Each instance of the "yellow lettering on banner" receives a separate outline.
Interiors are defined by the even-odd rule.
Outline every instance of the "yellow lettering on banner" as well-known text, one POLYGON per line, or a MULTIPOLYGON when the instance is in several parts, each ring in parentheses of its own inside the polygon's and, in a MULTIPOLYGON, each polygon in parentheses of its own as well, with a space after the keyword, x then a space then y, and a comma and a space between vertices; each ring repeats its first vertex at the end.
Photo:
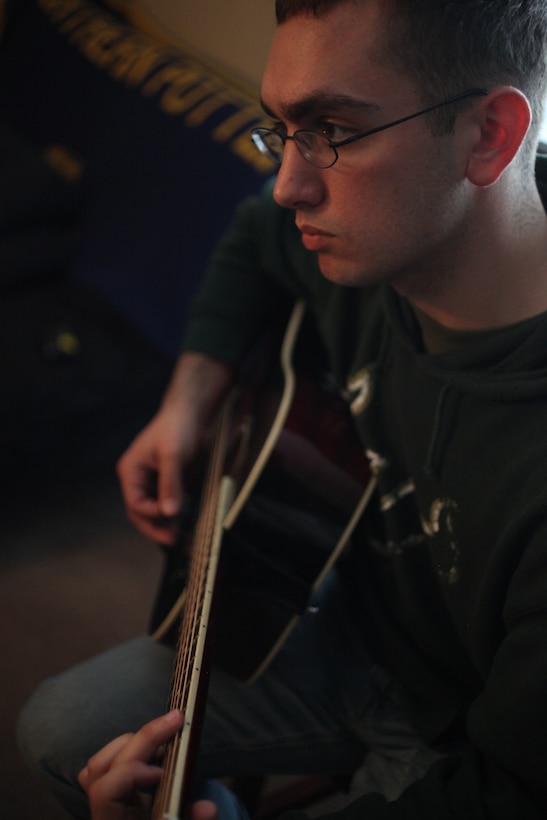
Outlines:
POLYGON ((204 99, 210 97, 218 86, 214 81, 202 79, 197 86, 189 90, 184 85, 180 85, 173 83, 166 88, 161 97, 160 101, 160 105, 163 110, 172 115, 177 115, 182 113, 191 109, 204 99))
POLYGON ((38 5, 48 12, 52 18, 57 21, 61 20, 73 13, 75 11, 81 10, 83 4, 78 0, 38 0, 38 5))
POLYGON ((68 38, 96 65, 118 81, 132 87, 139 87, 142 95, 148 97, 158 95, 158 106, 167 114, 175 116, 185 114, 185 123, 192 127, 199 127, 224 107, 232 106, 220 123, 215 126, 210 138, 221 143, 229 143, 230 150, 262 174, 273 173, 274 165, 257 151, 250 140, 249 128, 256 123, 262 122, 260 110, 249 98, 200 65, 149 41, 139 33, 133 32, 110 15, 84 0, 36 0, 38 4, 68 38))
POLYGON ((69 33, 75 29, 86 24, 89 21, 93 21, 97 16, 96 9, 88 3, 82 2, 82 0, 38 0, 38 3, 49 15, 52 20, 60 24, 59 28, 62 33, 69 33))
POLYGON ((88 19, 90 19, 90 15, 91 14, 79 11, 74 14, 60 20, 59 21, 59 31, 63 34, 70 35, 73 30, 85 25, 88 19))
POLYGON ((66 34, 70 36, 72 32, 82 29, 85 31, 85 27, 88 23, 92 23, 94 16, 92 10, 88 9, 83 9, 77 11, 60 22, 59 29, 61 33, 66 34))
POLYGON ((142 93, 149 96, 159 93, 164 86, 169 86, 175 83, 182 89, 188 90, 198 84, 202 79, 202 75, 195 69, 177 64, 167 64, 158 70, 142 87, 142 93))
MULTIPOLYGON (((223 88, 218 86, 216 82, 203 83, 200 90, 205 92, 205 96, 202 92, 201 98, 206 97, 194 107, 187 116, 185 120, 186 124, 192 127, 197 127, 201 125, 211 116, 217 111, 226 105, 232 102, 232 96, 223 88)), ((192 95, 195 99, 198 97, 197 90, 192 95)))
POLYGON ((101 20, 94 19, 89 21, 88 25, 78 27, 72 34, 71 39, 81 50, 85 54, 97 65, 103 68, 109 66, 111 62, 111 47, 122 36, 119 28, 101 20))
POLYGON ((158 48, 145 43, 124 41, 118 43, 113 50, 110 72, 115 79, 124 81, 131 86, 140 85, 165 59, 158 48))

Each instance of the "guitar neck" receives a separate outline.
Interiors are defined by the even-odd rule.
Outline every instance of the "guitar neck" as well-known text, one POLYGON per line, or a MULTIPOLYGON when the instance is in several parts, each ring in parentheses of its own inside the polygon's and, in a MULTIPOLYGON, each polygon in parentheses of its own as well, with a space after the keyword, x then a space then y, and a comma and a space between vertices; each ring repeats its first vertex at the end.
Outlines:
POLYGON ((233 479, 223 473, 228 442, 230 403, 226 404, 221 416, 203 496, 198 526, 192 551, 185 610, 181 624, 170 698, 169 709, 180 709, 185 715, 184 725, 167 747, 164 756, 162 777, 156 793, 151 820, 176 820, 181 817, 189 800, 193 777, 192 773, 199 737, 206 693, 205 685, 208 653, 211 637, 210 621, 218 570, 223 522, 235 494, 233 479))

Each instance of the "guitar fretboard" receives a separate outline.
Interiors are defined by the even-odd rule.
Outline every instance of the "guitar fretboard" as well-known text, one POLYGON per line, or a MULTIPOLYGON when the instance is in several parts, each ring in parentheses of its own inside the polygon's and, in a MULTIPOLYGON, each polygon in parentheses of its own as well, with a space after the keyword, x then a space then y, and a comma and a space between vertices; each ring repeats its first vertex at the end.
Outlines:
POLYGON ((203 678, 206 673, 206 648, 211 636, 209 622, 215 590, 220 551, 221 536, 223 521, 234 495, 234 481, 224 473, 230 426, 231 402, 226 402, 220 419, 203 492, 198 525, 192 550, 185 609, 181 625, 170 696, 169 709, 179 709, 185 714, 185 724, 166 748, 163 763, 163 774, 156 793, 152 816, 153 820, 178 820, 187 802, 192 783, 191 770, 195 753, 194 745, 199 735, 200 703, 205 697, 203 678))

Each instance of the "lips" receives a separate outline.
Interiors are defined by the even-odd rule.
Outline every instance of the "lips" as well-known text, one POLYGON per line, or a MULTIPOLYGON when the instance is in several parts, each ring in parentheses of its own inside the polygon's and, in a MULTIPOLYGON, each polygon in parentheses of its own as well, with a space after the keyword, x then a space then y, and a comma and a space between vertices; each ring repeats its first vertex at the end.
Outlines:
POLYGON ((297 226, 302 233, 302 242, 305 248, 311 251, 317 251, 324 250, 329 242, 333 237, 333 235, 309 225, 297 226))

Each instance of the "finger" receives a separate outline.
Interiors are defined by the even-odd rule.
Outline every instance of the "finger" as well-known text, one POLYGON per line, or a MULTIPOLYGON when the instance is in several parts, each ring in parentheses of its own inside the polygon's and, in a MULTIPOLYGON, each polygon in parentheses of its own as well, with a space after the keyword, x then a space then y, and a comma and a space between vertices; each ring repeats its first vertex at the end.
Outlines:
POLYGON ((164 545, 169 546, 175 543, 179 530, 179 526, 178 519, 168 519, 162 516, 153 516, 149 518, 136 513, 127 507, 127 515, 132 524, 144 535, 151 540, 164 545))
POLYGON ((126 464, 123 458, 118 462, 117 470, 124 498, 129 507, 145 510, 149 514, 153 511, 158 515, 157 498, 157 467, 146 463, 126 464))
POLYGON ((117 765, 126 761, 137 760, 147 762, 153 758, 157 750, 161 745, 170 740, 183 725, 184 721, 182 713, 178 710, 174 710, 159 717, 146 724, 123 745, 113 760, 113 764, 117 765))
POLYGON ((178 465, 178 459, 164 458, 162 464, 171 465, 166 467, 168 477, 163 479, 164 471, 163 465, 160 472, 156 466, 152 469, 143 464, 128 468, 122 458, 118 464, 118 474, 128 517, 131 522, 147 537, 162 544, 171 545, 175 542, 178 532, 178 512, 182 508, 184 497, 178 469, 172 465, 178 465), (162 476, 163 487, 167 487, 167 498, 159 499, 158 476, 162 476), (169 488, 173 486, 171 474, 175 475, 176 486, 172 493, 169 488))
POLYGON ((159 783, 162 772, 161 768, 147 764, 139 760, 131 760, 120 764, 114 767, 101 778, 92 784, 88 793, 88 799, 93 820, 125 820, 129 817, 140 818, 145 817, 142 808, 142 799, 141 790, 153 787, 159 783))
POLYGON ((189 809, 187 820, 218 820, 219 812, 215 803, 209 800, 198 800, 189 809))
POLYGON ((111 768, 112 764, 120 752, 127 744, 134 735, 128 733, 116 738, 91 757, 78 776, 79 783, 86 791, 91 783, 103 775, 111 768))
POLYGON ((165 517, 160 508, 160 504, 157 497, 157 474, 154 472, 152 489, 152 480, 144 468, 125 472, 119 469, 119 476, 128 518, 145 536, 154 541, 167 545, 173 544, 176 539, 178 528, 177 518, 165 517))
POLYGON ((139 760, 146 763, 153 758, 158 748, 172 737, 183 726, 183 716, 177 709, 165 715, 159 717, 145 725, 136 734, 126 734, 116 738, 91 757, 86 766, 80 773, 79 781, 85 791, 89 791, 90 787, 107 773, 126 761, 139 760))

